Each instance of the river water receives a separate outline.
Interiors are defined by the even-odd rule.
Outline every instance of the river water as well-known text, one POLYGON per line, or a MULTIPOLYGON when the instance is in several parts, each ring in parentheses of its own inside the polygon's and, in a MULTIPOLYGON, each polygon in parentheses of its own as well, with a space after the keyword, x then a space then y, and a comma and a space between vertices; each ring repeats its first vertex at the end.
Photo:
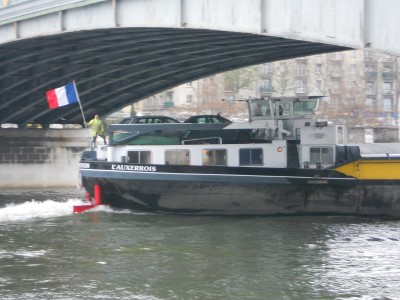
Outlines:
POLYGON ((72 214, 72 205, 82 203, 84 196, 83 191, 73 188, 50 190, 0 190, 0 299, 231 299, 400 299, 400 220, 333 216, 307 217, 200 217, 161 215, 103 208, 79 214, 72 214))

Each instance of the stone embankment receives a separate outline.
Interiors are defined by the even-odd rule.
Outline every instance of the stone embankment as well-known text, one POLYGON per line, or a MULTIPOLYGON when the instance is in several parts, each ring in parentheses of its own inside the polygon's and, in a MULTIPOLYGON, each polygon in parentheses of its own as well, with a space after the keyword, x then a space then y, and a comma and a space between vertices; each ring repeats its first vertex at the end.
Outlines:
POLYGON ((81 153, 85 150, 90 148, 90 140, 89 132, 85 129, 0 129, 0 187, 13 188, 42 187, 55 187, 76 186, 78 182, 78 166, 81 153))

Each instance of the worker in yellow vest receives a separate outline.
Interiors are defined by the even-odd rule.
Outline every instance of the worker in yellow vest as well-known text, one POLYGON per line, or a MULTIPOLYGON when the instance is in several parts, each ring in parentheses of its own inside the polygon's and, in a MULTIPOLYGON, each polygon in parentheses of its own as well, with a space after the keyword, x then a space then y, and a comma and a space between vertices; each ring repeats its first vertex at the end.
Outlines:
POLYGON ((104 124, 102 120, 100 118, 98 114, 96 114, 94 118, 86 124, 92 129, 92 139, 93 137, 92 143, 93 149, 96 145, 96 141, 98 135, 99 136, 103 138, 105 146, 106 145, 107 145, 106 139, 104 131, 104 124))

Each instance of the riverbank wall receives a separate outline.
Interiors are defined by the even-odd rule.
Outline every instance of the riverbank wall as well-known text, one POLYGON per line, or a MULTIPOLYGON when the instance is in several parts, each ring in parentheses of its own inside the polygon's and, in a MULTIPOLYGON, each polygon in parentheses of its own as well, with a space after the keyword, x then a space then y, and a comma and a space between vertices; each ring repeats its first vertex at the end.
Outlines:
POLYGON ((81 152, 90 148, 91 139, 88 130, 84 129, 0 129, 0 188, 18 188, 45 187, 43 188, 76 186, 78 182, 78 167, 81 152))

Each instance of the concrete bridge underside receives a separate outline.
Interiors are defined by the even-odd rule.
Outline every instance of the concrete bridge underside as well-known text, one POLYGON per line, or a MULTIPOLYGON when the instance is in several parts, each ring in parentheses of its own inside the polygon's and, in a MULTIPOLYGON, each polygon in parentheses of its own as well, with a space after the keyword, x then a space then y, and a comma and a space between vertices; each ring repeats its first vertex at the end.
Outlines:
MULTIPOLYGON (((44 92, 76 80, 83 108, 88 119, 96 113, 104 115, 163 90, 210 75, 251 65, 292 58, 364 47, 368 35, 374 41, 373 29, 366 35, 361 26, 366 14, 364 0, 355 0, 351 5, 345 0, 328 1, 264 0, 221 0, 219 5, 207 0, 154 0, 150 1, 134 0, 78 0, 62 1, 37 0, 28 2, 30 6, 40 2, 60 2, 59 6, 28 11, 21 5, 0 10, 0 123, 21 123, 32 121, 44 124, 57 123, 62 117, 71 123, 82 123, 79 106, 75 104, 52 110, 48 109, 44 92), (306 19, 307 8, 319 6, 319 13, 306 19), (321 22, 311 27, 311 17, 314 23, 317 18, 321 22), (323 9, 329 2, 328 15, 323 9), (325 20, 329 17, 334 22, 334 26, 325 20), (347 11, 347 16, 340 15, 340 11, 347 11), (355 20, 348 20, 351 14, 355 15, 355 20), (346 24, 339 23, 346 19, 346 24)), ((368 7, 376 5, 370 0, 368 7)))
POLYGON ((45 98, 45 90, 63 85, 72 80, 76 80, 84 112, 90 117, 97 113, 104 115, 150 95, 174 86, 209 75, 249 65, 325 52, 342 50, 342 47, 249 34, 190 29, 124 28, 69 33, 58 36, 37 38, 0 46, 0 59, 3 63, 0 79, 1 90, 0 123, 9 122, 23 123, 30 119, 43 124, 56 122, 62 117, 73 123, 80 123, 82 118, 77 104, 49 110, 45 98))

